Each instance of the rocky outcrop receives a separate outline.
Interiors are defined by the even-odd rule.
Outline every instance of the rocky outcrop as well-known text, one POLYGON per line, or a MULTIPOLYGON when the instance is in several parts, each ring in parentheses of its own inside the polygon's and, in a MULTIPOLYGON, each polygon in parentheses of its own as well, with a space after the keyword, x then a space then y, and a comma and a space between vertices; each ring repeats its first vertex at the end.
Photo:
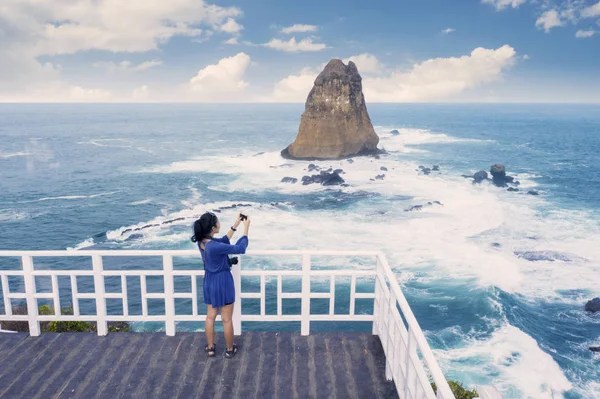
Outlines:
POLYGON ((326 171, 321 171, 319 175, 305 176, 302 179, 302 184, 305 185, 316 183, 320 184, 324 186, 341 185, 345 183, 344 179, 337 173, 330 173, 326 171))
POLYGON ((307 99, 304 112, 302 116, 298 134, 294 142, 280 153, 283 157, 294 159, 338 159, 355 155, 369 155, 379 153, 377 146, 379 139, 372 126, 367 110, 362 90, 362 79, 354 63, 350 61, 347 66, 340 59, 332 59, 316 79, 307 99))
POLYGON ((436 201, 431 202, 431 201, 423 205, 415 205, 408 208, 404 210, 406 212, 419 211, 425 208, 425 207, 429 207, 434 205, 438 205, 443 206, 442 202, 436 201))
POLYGON ((589 312, 595 313, 600 311, 600 296, 589 301, 585 304, 585 310, 589 312))
POLYGON ((492 176, 492 180, 495 185, 499 187, 506 187, 508 183, 513 183, 514 178, 506 175, 506 170, 504 164, 493 164, 490 169, 490 173, 492 176))

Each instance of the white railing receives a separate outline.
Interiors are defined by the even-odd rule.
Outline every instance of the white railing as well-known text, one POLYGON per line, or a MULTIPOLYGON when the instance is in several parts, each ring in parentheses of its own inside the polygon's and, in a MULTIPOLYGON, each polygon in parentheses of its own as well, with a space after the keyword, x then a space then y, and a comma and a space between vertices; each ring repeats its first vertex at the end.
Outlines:
MULTIPOLYGON (((237 298, 260 299, 260 315, 242 314, 241 303, 234 307, 233 322, 235 335, 242 334, 242 322, 300 321, 302 335, 309 335, 311 321, 369 321, 373 323, 373 334, 379 335, 386 359, 386 378, 394 381, 400 398, 454 398, 447 382, 437 363, 422 331, 384 255, 376 252, 297 251, 248 251, 245 256, 269 256, 302 257, 302 270, 241 270, 241 262, 232 268, 237 298), (374 270, 313 270, 311 260, 313 256, 344 257, 372 257, 375 261, 374 270), (350 277, 350 301, 348 314, 335 314, 335 295, 336 279, 350 277), (277 278, 277 314, 266 314, 266 278, 277 278), (329 314, 310 314, 310 299, 329 299, 329 314), (282 299, 301 299, 301 313, 296 315, 283 314, 282 299), (375 293, 361 293, 356 290, 357 278, 375 278, 375 293), (373 314, 355 314, 356 299, 374 299, 373 314), (311 277, 330 279, 330 292, 311 292, 311 277), (258 277, 260 281, 260 292, 243 292, 242 277, 258 277), (287 277, 301 278, 301 292, 283 292, 283 280, 287 277), (438 389, 436 397, 430 385, 429 374, 433 379, 438 389)), ((97 323, 98 335, 105 336, 108 330, 108 322, 164 322, 166 335, 175 335, 177 321, 202 321, 206 315, 198 313, 196 277, 204 275, 204 270, 173 269, 173 257, 199 257, 195 250, 107 250, 83 251, 0 251, 0 257, 21 258, 22 270, 0 270, 0 277, 5 313, 0 315, 1 320, 28 321, 31 337, 40 335, 40 321, 87 321, 97 323), (163 270, 104 270, 103 259, 109 257, 162 257, 163 270), (35 270, 33 259, 37 257, 91 257, 93 270, 35 270), (142 315, 129 315, 127 277, 140 277, 142 315), (58 279, 59 275, 70 277, 73 315, 62 315, 58 279), (164 283, 164 293, 147 293, 147 276, 162 276, 164 283), (78 293, 77 276, 91 276, 94 281, 94 293, 78 293), (186 293, 174 292, 174 280, 176 276, 188 276, 191 280, 191 291, 186 293), (165 315, 148 315, 148 299, 163 299, 165 303, 165 315), (179 298, 192 300, 192 315, 176 315, 175 300, 179 298), (105 277, 121 277, 121 293, 105 293, 105 277), (79 307, 80 299, 94 299, 96 304, 96 315, 81 315, 79 307), (121 299, 123 307, 122 315, 107 315, 106 299, 121 299), (52 289, 50 293, 37 293, 35 279, 39 276, 50 277, 52 289), (23 277, 25 293, 9 292, 9 276, 23 277), (38 299, 53 301, 54 315, 38 315, 38 299), (27 300, 27 315, 13 315, 11 300, 27 300)))

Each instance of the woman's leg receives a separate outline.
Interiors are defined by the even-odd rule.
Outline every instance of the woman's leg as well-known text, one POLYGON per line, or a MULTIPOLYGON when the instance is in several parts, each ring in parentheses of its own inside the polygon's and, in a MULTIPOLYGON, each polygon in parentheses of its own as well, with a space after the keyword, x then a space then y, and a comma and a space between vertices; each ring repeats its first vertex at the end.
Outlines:
POLYGON ((209 303, 207 306, 207 313, 205 321, 205 331, 208 347, 212 348, 214 344, 214 326, 215 320, 218 314, 218 308, 213 308, 209 303))
POLYGON ((234 334, 233 329, 232 318, 234 303, 226 305, 221 308, 221 314, 223 325, 226 347, 227 350, 232 350, 234 342, 234 334))

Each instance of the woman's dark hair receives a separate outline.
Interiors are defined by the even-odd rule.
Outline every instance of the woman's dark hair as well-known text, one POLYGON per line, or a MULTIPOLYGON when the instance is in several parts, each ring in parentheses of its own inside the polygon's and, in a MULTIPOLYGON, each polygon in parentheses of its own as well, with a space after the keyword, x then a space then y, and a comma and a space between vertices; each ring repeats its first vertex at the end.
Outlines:
POLYGON ((205 212, 199 219, 194 222, 194 234, 191 238, 191 242, 199 242, 206 238, 210 236, 211 231, 213 227, 217 226, 218 218, 214 213, 210 212, 205 212))

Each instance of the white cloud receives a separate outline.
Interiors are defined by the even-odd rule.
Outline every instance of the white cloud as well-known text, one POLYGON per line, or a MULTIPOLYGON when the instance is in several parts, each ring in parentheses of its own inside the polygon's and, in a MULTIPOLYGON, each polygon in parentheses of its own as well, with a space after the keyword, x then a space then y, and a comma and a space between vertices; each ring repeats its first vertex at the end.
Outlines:
POLYGON ((471 54, 460 57, 431 59, 415 65, 408 71, 397 71, 386 77, 364 78, 363 87, 367 101, 384 102, 429 101, 444 99, 458 95, 468 89, 499 79, 502 75, 502 71, 514 64, 516 53, 512 47, 505 45, 497 49, 476 48, 471 54))
POLYGON ((91 65, 95 66, 94 67, 107 69, 110 72, 122 71, 131 72, 137 72, 147 70, 152 68, 163 64, 162 60, 157 59, 143 62, 137 65, 133 65, 133 63, 129 61, 113 62, 97 62, 91 65))
MULTIPOLYGON (((451 98, 459 95, 465 91, 483 84, 489 83, 501 78, 502 72, 514 64, 517 58, 515 50, 511 46, 505 45, 497 49, 476 48, 471 54, 460 57, 430 59, 414 65, 410 70, 405 71, 397 70, 393 72, 373 77, 364 77, 363 82, 363 89, 367 102, 405 102, 436 101, 451 98)), ((272 94, 271 101, 304 102, 310 90, 319 71, 309 68, 304 68, 299 74, 286 77, 277 83, 272 94)))
POLYGON ((298 42, 296 40, 293 36, 289 41, 285 41, 278 39, 273 39, 269 42, 262 45, 270 48, 286 52, 311 52, 324 50, 327 46, 321 43, 313 43, 312 38, 305 38, 298 42))
POLYGON ((225 44, 234 45, 238 45, 239 43, 237 38, 234 37, 229 39, 224 42, 225 44))
POLYGON ((501 10, 507 7, 517 8, 518 7, 522 4, 523 4, 528 0, 482 0, 482 3, 489 4, 493 5, 497 10, 501 10))
POLYGON ((233 56, 221 59, 217 64, 210 65, 200 70, 189 82, 189 88, 193 95, 192 99, 200 101, 236 101, 234 95, 243 91, 249 85, 243 80, 245 72, 250 64, 251 58, 246 54, 241 52, 233 56))
POLYGON ((226 23, 221 26, 221 31, 234 34, 239 32, 244 29, 242 25, 238 24, 233 18, 228 18, 226 23))
POLYGON ((547 34, 552 28, 556 27, 560 27, 565 25, 565 21, 561 19, 561 15, 559 14, 557 10, 548 10, 543 13, 536 21, 536 26, 539 28, 543 28, 547 34))
POLYGON ((442 29, 442 33, 447 35, 448 34, 455 32, 455 29, 453 28, 447 28, 443 30, 442 29))
POLYGON ((88 89, 78 86, 69 86, 69 99, 76 102, 101 102, 110 100, 111 94, 109 91, 101 89, 88 89))
POLYGON ((4 8, 5 18, 20 24, 23 31, 35 38, 35 52, 40 55, 69 54, 84 50, 104 50, 116 52, 139 52, 157 49, 158 45, 167 41, 174 36, 199 36, 202 32, 201 25, 214 27, 223 23, 226 19, 240 15, 241 11, 232 7, 228 8, 205 4, 202 0, 180 0, 168 2, 161 0, 134 1, 120 2, 109 0, 99 0, 95 1, 79 0, 66 1, 60 0, 50 0, 42 2, 35 0, 5 0, 9 3, 4 8))
POLYGON ((347 64, 349 60, 350 61, 354 62, 357 66, 359 73, 364 74, 369 74, 380 73, 382 66, 380 62, 377 57, 371 54, 367 53, 363 53, 355 56, 352 56, 342 61, 347 64))
POLYGON ((590 18, 600 16, 600 0, 599 2, 593 5, 584 8, 581 12, 581 16, 584 18, 590 18))
POLYGON ((318 27, 314 25, 298 24, 294 24, 294 25, 287 27, 284 28, 280 31, 285 34, 298 33, 312 32, 317 31, 318 27))
POLYGON ((132 99, 135 101, 144 101, 148 99, 149 97, 149 89, 147 85, 143 85, 143 86, 135 88, 132 93, 132 99))
POLYGON ((588 38, 592 36, 596 33, 596 31, 592 29, 587 29, 589 30, 578 30, 576 33, 576 37, 579 38, 588 38))
POLYGON ((298 75, 290 75, 280 81, 275 85, 272 97, 267 100, 269 101, 284 102, 305 102, 310 91, 319 72, 317 70, 310 68, 304 68, 298 75))
MULTIPOLYGON (((100 91, 78 90, 76 84, 71 92, 68 84, 60 82, 60 65, 39 62, 39 57, 75 53, 88 50, 96 50, 116 52, 141 52, 155 50, 175 36, 197 37, 204 33, 205 28, 217 29, 229 18, 237 17, 242 13, 238 8, 209 5, 200 0, 179 0, 173 1, 153 0, 120 2, 112 0, 3 0, 0 9, 0 36, 2 40, 0 47, 0 63, 2 70, 0 77, 0 98, 51 98, 41 92, 42 88, 61 86, 55 98, 70 98, 71 94, 81 97, 100 96, 100 91)), ((141 70, 157 65, 151 63, 137 66, 141 70)))

